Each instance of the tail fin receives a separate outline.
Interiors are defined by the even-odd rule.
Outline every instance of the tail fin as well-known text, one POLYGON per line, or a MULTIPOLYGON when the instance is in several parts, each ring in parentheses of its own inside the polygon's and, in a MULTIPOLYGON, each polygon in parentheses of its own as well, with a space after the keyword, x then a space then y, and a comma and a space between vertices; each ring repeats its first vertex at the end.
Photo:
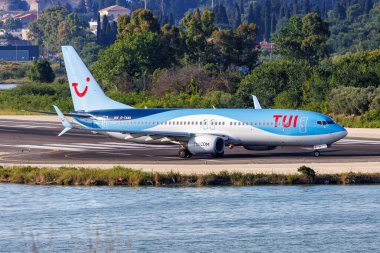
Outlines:
POLYGON ((133 107, 120 103, 109 98, 105 94, 72 46, 62 46, 62 51, 69 83, 70 89, 75 111, 91 111, 96 110, 119 109, 128 109, 133 107))

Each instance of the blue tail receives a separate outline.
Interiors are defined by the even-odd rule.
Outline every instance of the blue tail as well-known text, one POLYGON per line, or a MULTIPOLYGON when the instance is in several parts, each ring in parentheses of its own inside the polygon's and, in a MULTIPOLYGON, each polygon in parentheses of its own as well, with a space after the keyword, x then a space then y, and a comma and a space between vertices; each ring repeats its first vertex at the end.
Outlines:
POLYGON ((96 110, 119 109, 128 109, 133 107, 117 102, 111 99, 105 95, 105 94, 72 46, 62 46, 62 51, 69 83, 70 89, 75 111, 91 111, 96 110))

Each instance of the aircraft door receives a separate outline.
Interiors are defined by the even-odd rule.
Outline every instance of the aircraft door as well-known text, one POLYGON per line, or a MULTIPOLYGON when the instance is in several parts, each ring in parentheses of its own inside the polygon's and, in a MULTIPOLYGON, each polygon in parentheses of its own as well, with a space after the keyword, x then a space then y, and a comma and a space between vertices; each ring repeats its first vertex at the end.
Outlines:
POLYGON ((306 133, 307 129, 307 125, 308 117, 301 117, 299 127, 299 132, 302 133, 306 133))
POLYGON ((204 130, 207 130, 208 128, 208 120, 206 119, 204 119, 202 125, 204 130))
POLYGON ((215 125, 216 123, 214 119, 212 119, 211 121, 210 119, 210 124, 209 129, 211 130, 215 130, 215 125))

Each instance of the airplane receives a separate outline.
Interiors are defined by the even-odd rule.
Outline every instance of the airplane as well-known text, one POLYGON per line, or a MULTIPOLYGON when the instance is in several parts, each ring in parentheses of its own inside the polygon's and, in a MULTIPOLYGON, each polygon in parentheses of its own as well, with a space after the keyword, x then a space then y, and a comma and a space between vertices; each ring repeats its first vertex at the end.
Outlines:
POLYGON ((280 109, 262 109, 257 97, 253 95, 254 109, 178 109, 174 108, 138 109, 113 100, 106 95, 72 46, 61 46, 75 112, 63 114, 57 106, 53 106, 64 127, 59 136, 74 128, 106 135, 130 142, 147 144, 158 144, 179 145, 178 155, 182 158, 190 158, 194 155, 207 154, 217 158, 223 156, 226 147, 242 146, 248 150, 272 150, 279 146, 311 146, 315 157, 320 156, 320 150, 330 147, 335 142, 347 136, 347 131, 330 117, 316 112, 300 110, 280 109), (70 117, 77 125, 72 125, 64 116, 70 117))

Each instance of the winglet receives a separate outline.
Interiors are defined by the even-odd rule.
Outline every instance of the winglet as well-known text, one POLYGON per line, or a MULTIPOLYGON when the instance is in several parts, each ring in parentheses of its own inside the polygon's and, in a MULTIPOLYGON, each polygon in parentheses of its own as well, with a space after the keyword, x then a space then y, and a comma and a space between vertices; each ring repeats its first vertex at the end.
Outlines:
POLYGON ((53 105, 54 108, 57 113, 58 117, 59 117, 62 124, 65 128, 64 129, 58 136, 61 136, 71 129, 72 129, 72 126, 67 120, 64 116, 63 114, 57 106, 53 105))
POLYGON ((254 106, 255 109, 262 109, 262 108, 259 102, 257 97, 254 95, 252 95, 254 106))

